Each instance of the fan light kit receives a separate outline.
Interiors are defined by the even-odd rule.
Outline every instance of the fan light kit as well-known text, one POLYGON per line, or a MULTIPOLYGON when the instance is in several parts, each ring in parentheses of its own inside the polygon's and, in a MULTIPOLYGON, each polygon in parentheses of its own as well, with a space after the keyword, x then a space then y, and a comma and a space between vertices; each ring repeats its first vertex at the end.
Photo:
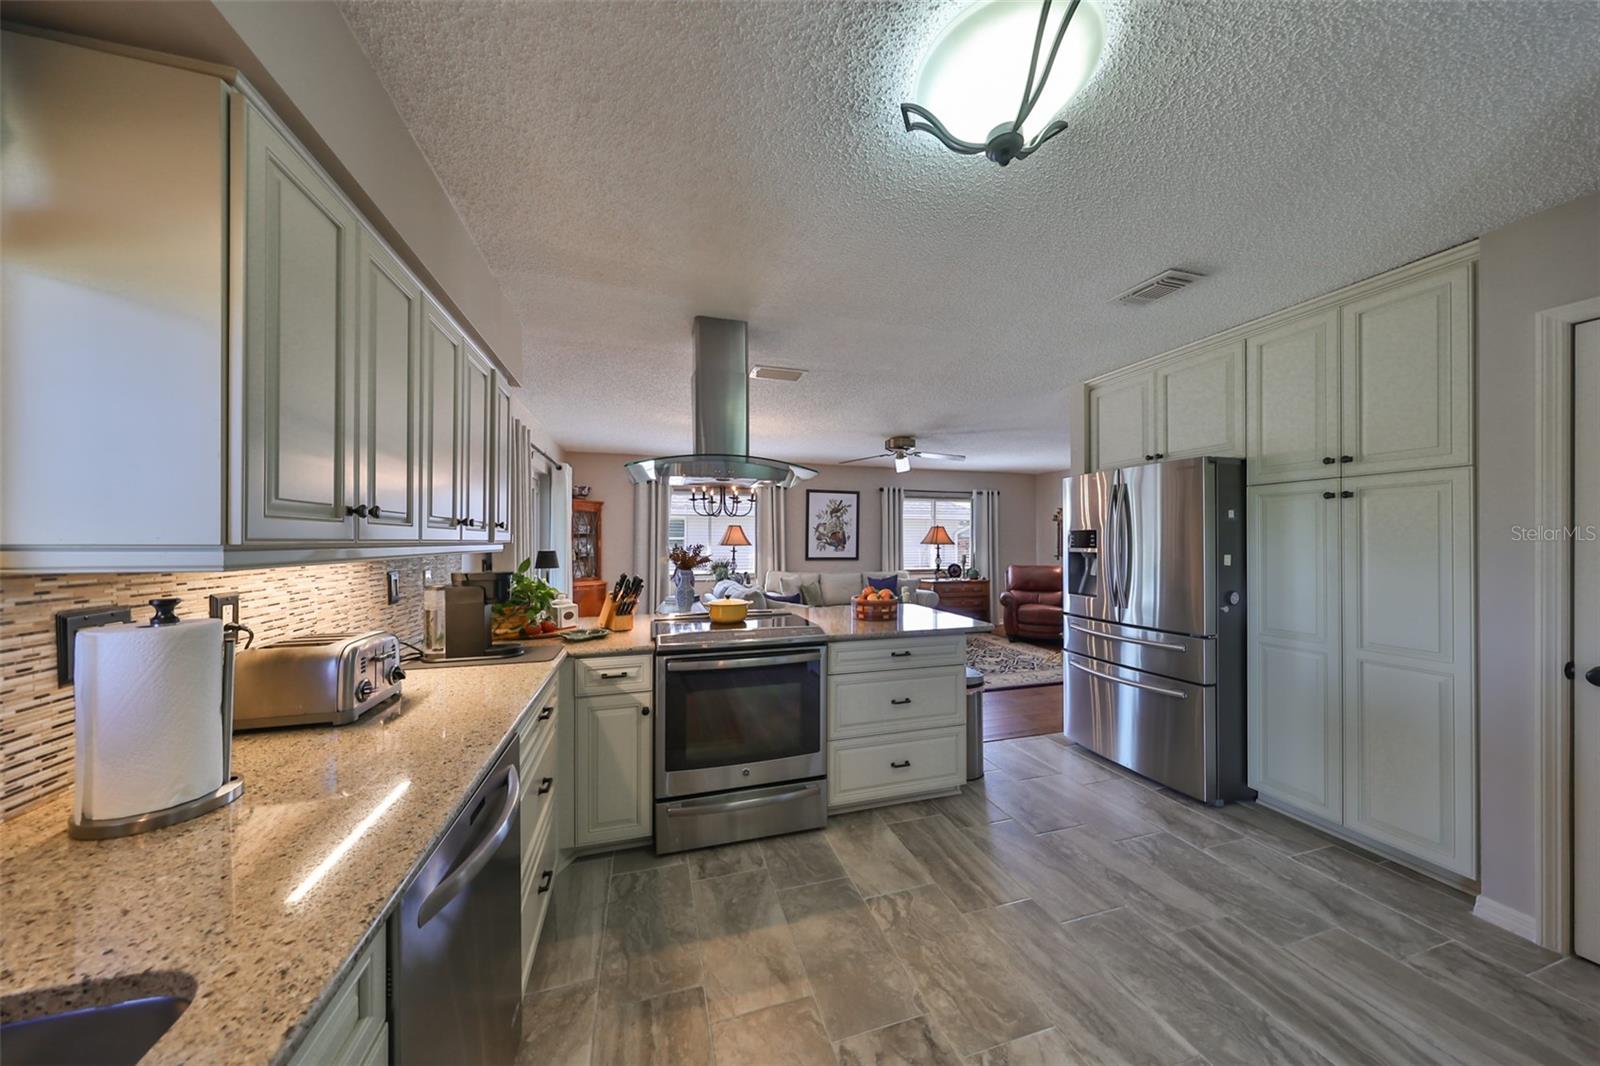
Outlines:
POLYGON ((1068 126, 1056 117, 1087 81, 1098 62, 1104 45, 1104 21, 1096 5, 1082 0, 1067 0, 1058 20, 1052 20, 1052 0, 1031 3, 1018 0, 980 0, 964 10, 944 29, 921 64, 914 102, 900 105, 906 131, 927 131, 952 151, 965 155, 983 155, 1001 166, 1026 157, 1068 126), (1031 55, 1024 78, 1022 59, 1031 42, 1031 55))
POLYGON ((874 455, 860 457, 844 461, 841 465, 870 461, 885 458, 893 458, 896 473, 905 473, 910 471, 912 457, 933 460, 959 462, 964 461, 966 457, 960 454, 923 451, 917 447, 916 437, 906 435, 887 438, 884 443, 885 451, 874 455))

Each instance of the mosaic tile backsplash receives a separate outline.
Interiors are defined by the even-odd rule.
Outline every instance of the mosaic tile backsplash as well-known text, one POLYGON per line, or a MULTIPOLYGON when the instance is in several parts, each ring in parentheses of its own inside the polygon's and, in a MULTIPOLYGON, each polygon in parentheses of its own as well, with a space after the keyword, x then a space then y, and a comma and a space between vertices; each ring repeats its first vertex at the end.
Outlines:
POLYGON ((148 618, 147 600, 162 595, 181 596, 180 616, 204 617, 209 594, 239 594, 242 621, 253 630, 258 644, 308 632, 390 630, 407 640, 420 643, 424 570, 432 570, 436 581, 462 567, 463 555, 455 553, 410 558, 214 573, 36 575, 0 579, 0 820, 73 783, 74 715, 73 687, 57 685, 53 614, 65 609, 113 604, 132 607, 136 622, 148 618), (401 595, 398 604, 387 604, 386 571, 399 570, 401 595))

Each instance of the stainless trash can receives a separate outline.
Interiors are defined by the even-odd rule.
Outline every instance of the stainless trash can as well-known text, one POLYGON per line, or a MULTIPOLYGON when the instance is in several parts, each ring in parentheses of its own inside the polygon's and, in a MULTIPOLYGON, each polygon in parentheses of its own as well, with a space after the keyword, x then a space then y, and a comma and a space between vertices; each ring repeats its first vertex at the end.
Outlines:
POLYGON ((966 723, 967 727, 966 750, 966 780, 971 781, 983 777, 983 695, 984 677, 981 672, 969 666, 966 670, 966 723))

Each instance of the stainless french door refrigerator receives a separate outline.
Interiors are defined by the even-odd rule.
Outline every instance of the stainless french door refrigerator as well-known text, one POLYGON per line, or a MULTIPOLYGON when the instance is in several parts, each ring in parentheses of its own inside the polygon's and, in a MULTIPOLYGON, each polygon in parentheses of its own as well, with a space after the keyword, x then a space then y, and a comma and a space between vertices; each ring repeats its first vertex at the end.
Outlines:
POLYGON ((1241 460, 1209 457, 1166 461, 1065 478, 1066 543, 1064 566, 1065 733, 1070 740, 1176 791, 1210 804, 1255 797, 1245 782, 1245 653, 1246 623, 1244 478, 1241 460))

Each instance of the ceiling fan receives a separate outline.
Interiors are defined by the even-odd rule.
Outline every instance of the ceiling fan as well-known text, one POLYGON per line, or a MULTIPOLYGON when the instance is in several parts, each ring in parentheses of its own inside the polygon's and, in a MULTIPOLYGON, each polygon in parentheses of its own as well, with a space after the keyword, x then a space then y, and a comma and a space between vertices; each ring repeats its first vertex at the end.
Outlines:
POLYGON ((910 471, 912 457, 925 459, 961 462, 965 460, 966 456, 957 454, 932 452, 919 449, 915 436, 891 436, 884 441, 885 452, 844 461, 841 465, 869 461, 892 456, 897 473, 904 473, 910 471))

